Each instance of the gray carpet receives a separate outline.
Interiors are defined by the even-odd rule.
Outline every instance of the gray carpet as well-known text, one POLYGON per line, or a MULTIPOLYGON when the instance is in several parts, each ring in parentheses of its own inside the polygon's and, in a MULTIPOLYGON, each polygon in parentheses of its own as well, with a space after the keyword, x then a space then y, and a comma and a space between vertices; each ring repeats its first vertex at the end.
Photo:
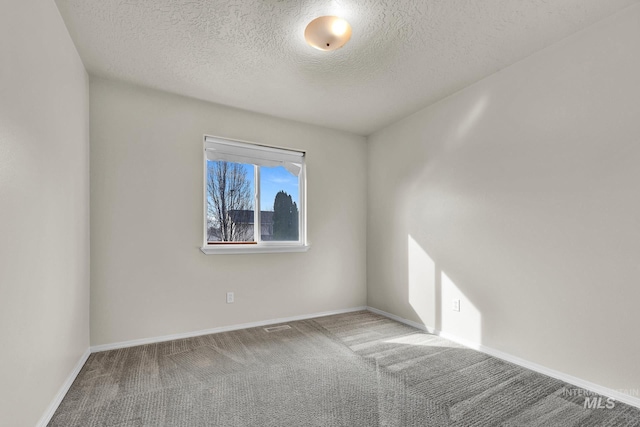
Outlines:
POLYGON ((190 426, 587 426, 640 426, 640 410, 617 402, 612 409, 585 409, 583 396, 569 396, 564 390, 572 386, 461 346, 369 312, 359 312, 289 323, 291 328, 272 332, 255 328, 92 354, 50 422, 49 426, 190 426))

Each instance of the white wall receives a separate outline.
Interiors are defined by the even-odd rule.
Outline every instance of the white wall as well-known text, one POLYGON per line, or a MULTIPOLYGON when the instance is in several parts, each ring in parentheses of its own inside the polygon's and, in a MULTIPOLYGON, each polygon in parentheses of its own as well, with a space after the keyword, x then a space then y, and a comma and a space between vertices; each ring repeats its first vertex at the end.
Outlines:
POLYGON ((635 6, 524 60, 369 137, 368 224, 368 305, 612 389, 640 390, 640 342, 637 337, 640 320, 640 57, 640 6, 635 6), (453 298, 462 299, 462 312, 452 312, 453 298))
POLYGON ((54 3, 50 1, 23 0, 3 3, 0 19, 0 337, 2 344, 0 355, 0 426, 32 426, 37 423, 89 346, 89 98, 88 77, 54 3))
POLYGON ((91 77, 91 284, 91 342, 95 345, 194 331, 223 326, 360 306, 366 302, 366 145, 363 137, 237 110, 196 100, 91 77), (203 220, 202 140, 204 133, 307 151, 308 199, 308 237, 312 247, 307 253, 236 255, 204 255, 201 251, 203 220), (235 304, 225 304, 226 291, 235 291, 235 304))

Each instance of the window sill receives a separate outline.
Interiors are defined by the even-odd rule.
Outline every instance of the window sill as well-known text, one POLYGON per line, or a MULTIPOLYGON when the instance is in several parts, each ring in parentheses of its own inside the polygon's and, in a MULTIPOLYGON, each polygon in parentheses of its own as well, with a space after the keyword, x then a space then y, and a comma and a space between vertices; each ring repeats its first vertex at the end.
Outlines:
POLYGON ((206 255, 223 254, 244 254, 267 253, 288 253, 305 252, 309 250, 310 245, 244 245, 240 244, 238 245, 209 245, 201 247, 201 251, 206 255))

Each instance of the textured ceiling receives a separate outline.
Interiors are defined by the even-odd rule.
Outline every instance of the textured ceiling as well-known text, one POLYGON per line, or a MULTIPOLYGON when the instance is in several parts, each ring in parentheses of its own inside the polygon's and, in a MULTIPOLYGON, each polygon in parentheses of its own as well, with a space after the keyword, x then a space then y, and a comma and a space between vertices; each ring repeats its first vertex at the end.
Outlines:
POLYGON ((57 0, 57 4, 88 71, 94 75, 121 80, 244 109, 367 135, 553 43, 640 0, 244 0, 57 0), (338 15, 347 19, 353 27, 352 39, 345 47, 333 52, 322 52, 307 46, 302 36, 306 23, 321 15, 338 15))

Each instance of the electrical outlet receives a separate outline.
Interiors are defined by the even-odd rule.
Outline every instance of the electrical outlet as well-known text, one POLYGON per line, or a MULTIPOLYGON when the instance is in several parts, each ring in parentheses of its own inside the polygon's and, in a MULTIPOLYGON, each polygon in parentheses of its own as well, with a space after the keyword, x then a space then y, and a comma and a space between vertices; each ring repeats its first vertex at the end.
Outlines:
POLYGON ((453 311, 460 312, 460 300, 458 299, 454 299, 453 301, 453 305, 452 307, 453 311))
POLYGON ((234 292, 227 292, 226 297, 226 301, 228 304, 233 303, 234 303, 234 292))

